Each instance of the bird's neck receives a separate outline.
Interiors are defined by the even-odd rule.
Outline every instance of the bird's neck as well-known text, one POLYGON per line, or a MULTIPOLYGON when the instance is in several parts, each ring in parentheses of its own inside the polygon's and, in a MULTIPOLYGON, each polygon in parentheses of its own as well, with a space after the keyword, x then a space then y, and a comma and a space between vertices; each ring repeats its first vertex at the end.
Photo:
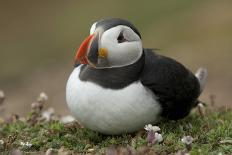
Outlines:
POLYGON ((114 68, 98 69, 85 65, 81 66, 81 70, 79 76, 80 80, 84 81, 88 81, 93 82, 103 87, 107 88, 116 89, 120 89, 125 87, 134 82, 139 80, 140 76, 140 74, 142 71, 144 64, 144 52, 141 57, 138 61, 133 64, 127 66, 114 68))

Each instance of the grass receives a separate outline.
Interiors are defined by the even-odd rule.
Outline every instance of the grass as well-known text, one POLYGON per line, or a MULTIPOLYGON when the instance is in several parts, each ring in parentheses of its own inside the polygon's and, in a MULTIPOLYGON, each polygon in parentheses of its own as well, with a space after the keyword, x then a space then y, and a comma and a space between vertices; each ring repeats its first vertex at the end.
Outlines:
MULTIPOLYGON (((162 143, 151 145, 153 146, 147 146, 147 139, 146 141, 147 134, 145 130, 142 130, 136 133, 117 136, 108 136, 83 128, 76 123, 66 124, 61 123, 57 120, 53 120, 48 122, 44 121, 39 121, 33 124, 28 121, 24 121, 14 117, 13 121, 0 124, 0 139, 4 141, 4 144, 0 144, 0 152, 8 153, 14 149, 18 149, 24 152, 45 152, 49 149, 56 153, 62 151, 76 153, 111 153, 109 152, 124 153, 135 152, 143 154, 148 153, 168 154, 180 152, 186 152, 185 146, 181 141, 181 137, 188 135, 192 136, 194 140, 191 146, 190 154, 216 154, 220 152, 224 154, 232 154, 232 142, 231 144, 232 136, 232 109, 225 109, 223 110, 219 110, 212 112, 207 112, 204 116, 200 116, 198 112, 194 111, 187 117, 185 119, 177 121, 172 121, 164 120, 158 125, 161 129, 161 133, 164 139, 162 143), (29 147, 20 144, 28 142, 33 145, 29 147)), ((28 116, 32 118, 32 115, 28 116)))

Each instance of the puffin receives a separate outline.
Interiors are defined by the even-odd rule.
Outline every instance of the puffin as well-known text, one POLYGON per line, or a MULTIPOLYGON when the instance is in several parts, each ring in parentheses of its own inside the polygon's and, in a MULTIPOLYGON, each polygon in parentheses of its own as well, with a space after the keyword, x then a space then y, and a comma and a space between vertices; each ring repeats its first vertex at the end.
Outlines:
POLYGON ((141 35, 138 30, 133 24, 126 20, 117 18, 110 18, 97 21, 90 27, 90 34, 81 44, 75 55, 74 69, 71 74, 67 82, 66 89, 66 99, 68 107, 73 116, 86 128, 108 135, 116 135, 135 132, 140 130, 147 124, 156 124, 164 119, 175 120, 181 119, 187 116, 190 112, 199 102, 198 98, 202 92, 205 86, 207 77, 207 69, 200 67, 195 74, 194 74, 183 65, 175 60, 171 58, 158 54, 156 50, 145 48, 142 45, 141 35))

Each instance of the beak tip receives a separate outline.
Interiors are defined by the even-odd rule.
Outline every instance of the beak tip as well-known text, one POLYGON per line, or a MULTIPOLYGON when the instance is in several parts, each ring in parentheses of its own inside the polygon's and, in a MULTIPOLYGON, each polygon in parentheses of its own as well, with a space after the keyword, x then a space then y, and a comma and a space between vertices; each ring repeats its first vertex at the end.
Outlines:
POLYGON ((93 34, 89 36, 82 42, 82 45, 81 43, 80 47, 77 51, 74 62, 75 64, 77 63, 88 64, 88 61, 86 55, 89 45, 90 42, 94 35, 93 34))

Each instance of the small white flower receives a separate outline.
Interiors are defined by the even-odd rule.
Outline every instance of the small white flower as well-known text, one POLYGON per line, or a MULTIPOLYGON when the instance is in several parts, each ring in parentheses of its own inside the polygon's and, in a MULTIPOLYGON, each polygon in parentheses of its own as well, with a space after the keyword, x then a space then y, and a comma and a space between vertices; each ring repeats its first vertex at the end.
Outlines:
POLYGON ((26 141, 26 146, 30 148, 32 145, 31 143, 27 142, 26 141))
POLYGON ((181 140, 184 144, 189 145, 193 142, 193 138, 190 136, 184 136, 181 140))
POLYGON ((24 147, 25 147, 25 146, 29 148, 33 145, 32 144, 28 142, 24 143, 25 142, 20 142, 20 145, 24 147))
POLYGON ((155 132, 160 131, 160 128, 157 126, 153 126, 150 124, 146 125, 145 125, 144 129, 147 131, 151 131, 155 132))
POLYGON ((3 145, 4 143, 4 141, 2 140, 0 140, 0 145, 3 145))
POLYGON ((151 131, 152 129, 152 125, 150 124, 146 125, 145 125, 144 129, 148 131, 151 131))
POLYGON ((156 132, 155 135, 155 140, 159 143, 163 141, 163 139, 162 135, 156 132))
POLYGON ((24 142, 20 142, 21 147, 22 146, 25 146, 25 143, 24 142))

